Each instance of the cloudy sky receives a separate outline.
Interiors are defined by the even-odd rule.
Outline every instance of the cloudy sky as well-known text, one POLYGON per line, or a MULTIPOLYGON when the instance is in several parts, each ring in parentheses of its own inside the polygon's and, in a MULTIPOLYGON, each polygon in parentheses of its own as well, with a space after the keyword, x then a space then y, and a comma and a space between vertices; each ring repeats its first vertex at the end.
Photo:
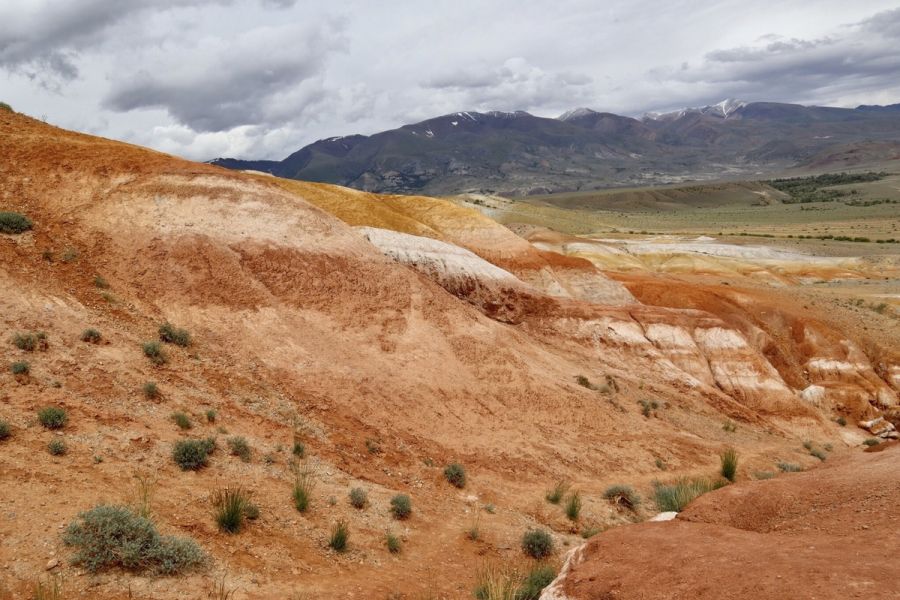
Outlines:
POLYGON ((684 1, 594 0, 331 0, 0 0, 0 98, 20 111, 64 127, 121 139, 199 160, 223 156, 278 159, 312 141, 334 135, 370 133, 458 110, 523 110, 552 117, 579 105, 626 115, 712 103, 727 97, 841 106, 900 103, 900 8, 897 3, 873 0, 684 1))

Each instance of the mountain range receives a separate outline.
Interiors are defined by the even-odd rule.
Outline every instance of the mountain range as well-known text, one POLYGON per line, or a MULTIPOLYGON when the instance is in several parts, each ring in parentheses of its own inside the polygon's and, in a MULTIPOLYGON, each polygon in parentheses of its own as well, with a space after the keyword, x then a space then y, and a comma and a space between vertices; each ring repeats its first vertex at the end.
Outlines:
POLYGON ((799 167, 814 169, 847 168, 866 163, 900 159, 900 104, 841 108, 727 99, 717 104, 665 113, 647 113, 639 119, 585 108, 573 109, 553 119, 522 112, 458 112, 370 135, 355 135, 325 138, 308 145, 280 161, 219 158, 209 162, 230 169, 259 171, 286 178, 338 184, 368 191, 405 194, 442 194, 478 192, 524 195, 608 187, 761 176, 799 167))

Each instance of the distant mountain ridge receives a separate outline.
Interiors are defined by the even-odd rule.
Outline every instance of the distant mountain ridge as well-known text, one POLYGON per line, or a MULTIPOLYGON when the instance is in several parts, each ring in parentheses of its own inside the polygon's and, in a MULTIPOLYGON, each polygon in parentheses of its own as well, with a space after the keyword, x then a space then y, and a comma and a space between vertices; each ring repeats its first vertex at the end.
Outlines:
POLYGON ((765 173, 800 166, 846 148, 875 144, 874 148, 900 144, 900 104, 885 106, 862 105, 853 109, 727 99, 713 105, 663 113, 648 113, 639 119, 579 107, 554 118, 539 117, 523 111, 456 112, 367 136, 357 135, 324 138, 306 146, 281 161, 220 158, 209 162, 226 168, 260 171, 287 178, 333 183, 376 192, 442 194, 470 191, 521 195, 625 185, 641 185, 765 173))

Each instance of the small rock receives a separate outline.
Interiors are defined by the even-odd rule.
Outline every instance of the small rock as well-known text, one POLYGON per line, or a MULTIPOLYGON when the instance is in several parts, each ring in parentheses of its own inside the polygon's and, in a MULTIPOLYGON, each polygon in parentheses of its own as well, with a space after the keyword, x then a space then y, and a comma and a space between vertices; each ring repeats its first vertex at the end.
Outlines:
POLYGON ((54 558, 49 561, 46 565, 45 570, 51 570, 58 566, 59 563, 58 559, 54 558))

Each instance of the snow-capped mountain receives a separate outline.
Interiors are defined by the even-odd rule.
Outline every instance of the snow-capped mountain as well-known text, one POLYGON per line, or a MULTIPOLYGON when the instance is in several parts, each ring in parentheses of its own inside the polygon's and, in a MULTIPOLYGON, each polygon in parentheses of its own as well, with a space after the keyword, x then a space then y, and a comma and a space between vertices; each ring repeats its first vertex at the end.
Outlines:
POLYGON ((718 117, 726 119, 737 111, 746 106, 748 103, 737 99, 725 99, 718 103, 701 107, 689 107, 674 111, 664 112, 648 112, 643 115, 643 120, 660 121, 669 121, 678 119, 688 114, 696 113, 718 117))

